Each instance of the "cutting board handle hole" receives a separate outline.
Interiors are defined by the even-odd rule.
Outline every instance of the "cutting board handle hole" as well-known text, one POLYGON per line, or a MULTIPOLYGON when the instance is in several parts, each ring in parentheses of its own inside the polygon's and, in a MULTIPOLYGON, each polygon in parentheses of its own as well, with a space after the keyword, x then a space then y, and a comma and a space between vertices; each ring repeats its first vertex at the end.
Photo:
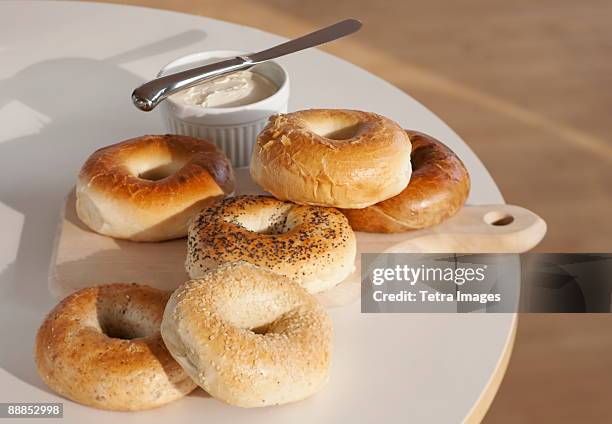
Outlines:
POLYGON ((496 211, 492 211, 485 214, 483 218, 486 223, 493 226, 506 226, 510 224, 514 221, 514 217, 510 214, 504 212, 496 211))

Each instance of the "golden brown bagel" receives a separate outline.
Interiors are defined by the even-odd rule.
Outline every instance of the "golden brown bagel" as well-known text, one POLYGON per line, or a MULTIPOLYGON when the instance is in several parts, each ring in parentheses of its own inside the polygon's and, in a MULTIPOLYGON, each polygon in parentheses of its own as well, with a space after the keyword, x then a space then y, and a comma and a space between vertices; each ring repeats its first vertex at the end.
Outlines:
POLYGON ((410 178, 410 140, 403 130, 393 121, 377 114, 344 109, 312 109, 272 117, 258 137, 250 165, 251 176, 255 182, 279 199, 304 204, 348 208, 364 208, 396 195, 406 187, 410 178))
POLYGON ((353 271, 356 253, 356 242, 354 233, 345 217, 335 209, 293 204, 265 196, 239 196, 226 199, 202 211, 195 219, 189 230, 186 269, 191 278, 199 278, 207 271, 229 262, 244 261, 264 267, 293 279, 311 293, 319 292, 330 288, 341 282, 353 271))
POLYGON ((160 326, 164 310, 169 294, 149 287, 132 284, 110 284, 80 290, 66 298, 48 314, 36 336, 35 359, 40 376, 49 387, 63 396, 80 403, 98 408, 114 410, 138 410, 156 407, 180 398, 194 389, 196 385, 170 355, 161 339, 160 326))
POLYGON ((320 303, 296 283, 283 276, 247 263, 232 263, 203 274, 201 278, 187 282, 174 292, 167 304, 161 327, 162 336, 170 352, 196 382, 213 397, 230 404, 243 407, 254 407, 283 404, 303 399, 317 392, 328 381, 332 344, 332 330, 331 319, 320 303))
POLYGON ((79 218, 92 230, 112 237, 137 241, 159 241, 184 237, 192 217, 203 208, 223 198, 234 190, 234 178, 232 168, 223 154, 211 143, 191 137, 176 135, 154 135, 134 138, 97 150, 87 159, 79 174, 76 190, 76 207, 79 218))
POLYGON ((356 231, 388 233, 409 231, 433 226, 454 215, 465 204, 470 188, 470 179, 467 170, 462 162, 451 149, 432 137, 422 133, 408 130, 412 145, 411 157, 413 172, 409 186, 397 196, 363 209, 344 209, 340 211, 346 215, 352 228, 356 231))

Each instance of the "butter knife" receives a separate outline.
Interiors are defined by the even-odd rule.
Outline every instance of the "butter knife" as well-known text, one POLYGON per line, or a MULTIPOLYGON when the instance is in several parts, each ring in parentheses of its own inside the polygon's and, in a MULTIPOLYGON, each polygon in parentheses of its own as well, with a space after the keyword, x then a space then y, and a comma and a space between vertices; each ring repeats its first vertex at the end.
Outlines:
POLYGON ((347 19, 332 25, 265 50, 259 52, 241 56, 163 76, 152 80, 140 86, 133 91, 132 100, 135 106, 144 111, 151 111, 165 98, 177 92, 197 85, 207 80, 238 71, 248 69, 260 63, 332 41, 354 33, 362 27, 361 22, 355 19, 347 19))

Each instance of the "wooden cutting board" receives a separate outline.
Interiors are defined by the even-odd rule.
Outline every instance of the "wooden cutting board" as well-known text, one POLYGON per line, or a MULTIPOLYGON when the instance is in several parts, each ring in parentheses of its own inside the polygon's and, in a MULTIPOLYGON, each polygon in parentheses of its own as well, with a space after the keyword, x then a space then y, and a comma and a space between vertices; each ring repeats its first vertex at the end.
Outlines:
MULTIPOLYGON (((113 239, 90 231, 77 217, 75 207, 75 196, 74 191, 67 197, 55 243, 49 275, 49 289, 54 296, 62 298, 76 290, 98 284, 113 282, 138 282, 165 290, 173 290, 188 278, 183 266, 186 255, 186 239, 157 243, 139 243, 113 239)), ((540 242, 546 231, 546 223, 535 214, 521 207, 509 205, 466 205, 456 216, 433 228, 404 233, 388 234, 357 233, 357 253, 395 252, 422 253, 481 253, 485 252, 508 253, 519 253, 529 250, 540 242)), ((360 294, 360 263, 358 254, 355 270, 351 276, 334 288, 317 296, 328 307, 344 305, 358 299, 360 294)), ((252 181, 246 169, 237 169, 236 175, 238 184, 237 194, 264 194, 252 181)))

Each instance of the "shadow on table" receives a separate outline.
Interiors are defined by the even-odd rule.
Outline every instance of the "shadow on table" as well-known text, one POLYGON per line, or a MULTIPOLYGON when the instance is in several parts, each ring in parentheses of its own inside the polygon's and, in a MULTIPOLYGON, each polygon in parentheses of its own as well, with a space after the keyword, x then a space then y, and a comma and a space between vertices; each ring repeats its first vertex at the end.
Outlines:
POLYGON ((0 294, 3 304, 0 310, 0 338, 4 341, 0 353, 0 367, 28 384, 47 390, 37 375, 33 359, 34 338, 38 327, 54 302, 47 290, 48 270, 60 208, 82 162, 93 150, 129 137, 141 135, 149 128, 159 128, 159 120, 155 113, 144 114, 133 107, 130 98, 131 91, 143 82, 141 78, 123 68, 122 64, 198 43, 206 37, 205 31, 186 31, 186 32, 101 60, 79 57, 54 59, 33 64, 9 78, 0 80, 0 121, 6 122, 19 117, 12 127, 23 130, 11 139, 0 140, 0 202, 23 216, 24 220, 16 260, 4 269, 0 269, 0 294), (75 89, 80 95, 74 96, 75 89))

